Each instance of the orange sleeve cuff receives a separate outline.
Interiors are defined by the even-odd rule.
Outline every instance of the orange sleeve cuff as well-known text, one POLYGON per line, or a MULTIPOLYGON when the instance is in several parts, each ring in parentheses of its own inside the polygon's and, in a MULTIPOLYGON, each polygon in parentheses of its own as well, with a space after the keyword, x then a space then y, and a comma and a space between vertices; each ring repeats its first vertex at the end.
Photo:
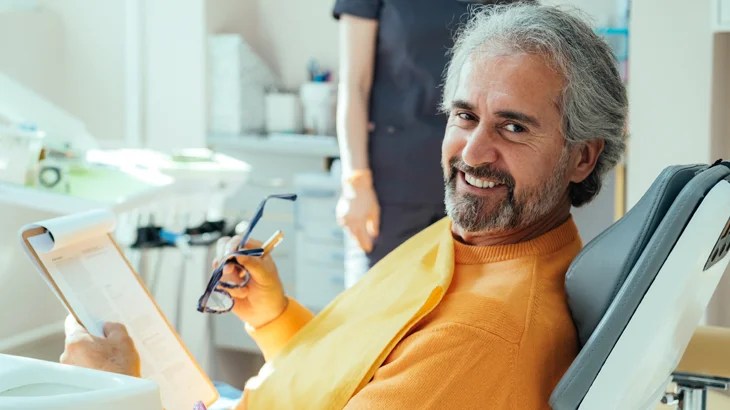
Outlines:
POLYGON ((246 324, 246 330, 248 333, 258 345, 267 361, 276 355, 302 327, 304 327, 314 316, 311 312, 292 298, 288 298, 288 305, 284 312, 276 319, 256 329, 246 324))

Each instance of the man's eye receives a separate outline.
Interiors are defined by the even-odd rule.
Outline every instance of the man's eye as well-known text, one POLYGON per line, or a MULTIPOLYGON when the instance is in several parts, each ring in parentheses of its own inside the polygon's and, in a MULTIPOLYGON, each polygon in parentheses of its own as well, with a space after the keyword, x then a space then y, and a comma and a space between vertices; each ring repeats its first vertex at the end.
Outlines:
POLYGON ((520 125, 512 123, 505 125, 505 129, 510 132, 517 133, 522 133, 526 131, 526 129, 520 125))
POLYGON ((464 112, 460 112, 456 114, 458 118, 468 121, 475 121, 476 119, 475 117, 468 113, 464 112))

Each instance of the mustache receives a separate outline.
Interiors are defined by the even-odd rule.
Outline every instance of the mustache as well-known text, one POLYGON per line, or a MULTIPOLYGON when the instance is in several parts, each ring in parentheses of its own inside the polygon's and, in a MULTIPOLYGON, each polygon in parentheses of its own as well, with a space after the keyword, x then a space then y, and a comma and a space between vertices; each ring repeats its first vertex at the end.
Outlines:
POLYGON ((510 189, 511 192, 515 185, 514 179, 508 172, 494 169, 487 165, 485 165, 474 167, 468 165, 459 157, 455 156, 450 159, 449 164, 450 169, 448 182, 455 180, 458 171, 470 174, 481 179, 488 179, 504 185, 510 189))

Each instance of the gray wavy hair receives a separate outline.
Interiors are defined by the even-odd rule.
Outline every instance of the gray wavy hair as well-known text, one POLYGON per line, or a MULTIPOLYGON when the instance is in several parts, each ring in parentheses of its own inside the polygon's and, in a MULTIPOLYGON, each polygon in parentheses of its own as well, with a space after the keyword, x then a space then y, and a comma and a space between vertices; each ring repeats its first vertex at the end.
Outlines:
POLYGON ((568 146, 603 138, 604 147, 591 174, 581 183, 571 183, 569 194, 573 206, 581 206, 591 201, 600 191, 604 177, 620 160, 625 150, 627 137, 625 126, 627 116, 628 102, 625 88, 620 78, 615 57, 609 45, 593 31, 586 18, 581 16, 576 10, 559 7, 538 5, 533 2, 524 2, 511 5, 476 6, 469 20, 458 33, 445 74, 441 109, 447 113, 451 110, 451 104, 459 78, 461 68, 474 52, 496 52, 505 54, 524 53, 541 55, 565 78, 565 84, 561 99, 564 137, 568 146))

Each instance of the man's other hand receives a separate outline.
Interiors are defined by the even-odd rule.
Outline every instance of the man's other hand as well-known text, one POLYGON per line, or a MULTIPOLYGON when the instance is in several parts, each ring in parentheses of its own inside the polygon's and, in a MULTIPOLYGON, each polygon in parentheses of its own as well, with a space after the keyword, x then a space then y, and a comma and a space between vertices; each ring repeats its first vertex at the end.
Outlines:
POLYGON ((116 323, 104 323, 104 337, 97 337, 92 335, 78 323, 73 316, 69 314, 65 323, 65 349, 60 358, 61 363, 71 365, 121 374, 136 377, 141 377, 141 368, 140 359, 133 342, 124 325, 116 323))
MULTIPOLYGON (((276 265, 270 254, 260 256, 236 256, 236 261, 247 269, 251 276, 248 286, 236 289, 225 289, 234 299, 233 313, 243 321, 254 328, 258 328, 269 323, 281 315, 288 305, 288 300, 285 295, 276 265)), ((213 268, 224 262, 230 254, 238 250, 241 239, 240 234, 232 238, 224 237, 218 240, 215 259, 213 263, 213 268)), ((224 268, 222 281, 233 283, 240 283, 244 274, 240 268, 232 264, 226 264, 224 268)), ((254 239, 249 239, 244 248, 248 249, 262 247, 263 243, 254 239)))

